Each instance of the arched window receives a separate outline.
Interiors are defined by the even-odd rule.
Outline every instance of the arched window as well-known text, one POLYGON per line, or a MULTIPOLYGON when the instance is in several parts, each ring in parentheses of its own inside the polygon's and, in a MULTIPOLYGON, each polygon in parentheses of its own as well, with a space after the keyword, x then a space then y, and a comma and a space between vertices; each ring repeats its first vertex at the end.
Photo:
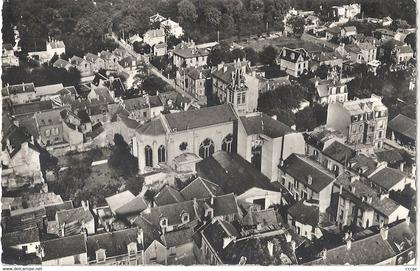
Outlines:
POLYGON ((158 149, 158 161, 159 163, 164 162, 166 162, 166 149, 164 145, 161 145, 158 149))
POLYGON ((222 144, 222 150, 228 152, 232 152, 232 148, 233 136, 232 134, 229 134, 223 139, 222 144))
POLYGON ((151 167, 153 166, 153 156, 152 149, 148 144, 145 148, 145 165, 151 167))
POLYGON ((214 153, 214 145, 213 141, 207 138, 200 144, 199 155, 200 157, 205 158, 209 157, 210 156, 214 153))

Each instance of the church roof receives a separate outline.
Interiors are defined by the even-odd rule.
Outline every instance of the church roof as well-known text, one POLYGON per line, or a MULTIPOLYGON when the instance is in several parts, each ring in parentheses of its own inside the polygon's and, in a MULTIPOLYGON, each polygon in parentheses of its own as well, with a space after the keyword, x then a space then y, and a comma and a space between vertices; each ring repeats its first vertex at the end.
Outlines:
POLYGON ((157 135, 164 134, 165 132, 165 130, 162 124, 160 119, 155 119, 141 126, 137 129, 137 132, 141 134, 152 135, 157 135))

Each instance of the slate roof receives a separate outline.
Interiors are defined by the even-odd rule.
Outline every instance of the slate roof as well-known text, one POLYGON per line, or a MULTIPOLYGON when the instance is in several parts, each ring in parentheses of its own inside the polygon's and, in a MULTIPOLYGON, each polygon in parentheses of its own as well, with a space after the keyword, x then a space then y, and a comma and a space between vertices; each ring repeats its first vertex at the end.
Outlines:
POLYGON ((398 115, 388 122, 388 129, 392 130, 401 134, 415 141, 416 139, 416 120, 414 120, 404 115, 400 114, 398 114, 398 115))
POLYGON ((375 170, 377 166, 377 162, 371 158, 366 156, 362 154, 357 154, 357 155, 350 159, 349 162, 350 164, 350 168, 366 176, 368 176, 375 170))
POLYGON ((315 191, 320 192, 335 180, 333 174, 325 169, 319 164, 305 156, 300 155, 296 154, 292 154, 284 161, 284 165, 278 167, 283 170, 301 183, 315 191), (308 184, 308 178, 309 174, 312 178, 312 184, 308 184))
POLYGON ((126 110, 131 111, 144 109, 149 108, 149 103, 148 105, 147 100, 149 100, 150 106, 151 108, 160 106, 164 106, 163 105, 158 96, 149 96, 148 98, 144 97, 138 97, 125 100, 124 99, 125 108, 126 110))
POLYGON ((304 200, 300 200, 290 207, 287 211, 293 218, 295 220, 305 225, 310 225, 317 228, 319 221, 320 214, 318 205, 309 203, 304 200))
POLYGON ((33 243, 38 242, 40 241, 39 230, 36 226, 32 228, 26 229, 22 231, 18 231, 6 233, 3 233, 2 237, 1 238, 2 243, 1 241, 3 247, 8 247, 25 244, 33 243))
POLYGON ((162 242, 164 246, 168 248, 173 247, 181 246, 182 245, 192 242, 192 237, 194 233, 193 229, 191 228, 185 228, 183 229, 164 233, 161 237, 162 242))
POLYGON ((64 68, 70 65, 70 66, 73 65, 69 62, 63 59, 59 59, 57 60, 53 63, 53 65, 54 67, 59 68, 64 68))
POLYGON ((53 104, 51 100, 47 100, 45 101, 39 101, 30 103, 13 105, 12 111, 14 115, 32 114, 36 112, 39 112, 48 110, 53 109, 53 104))
POLYGON ((71 223, 76 221, 81 224, 82 220, 84 220, 86 224, 87 223, 92 220, 95 219, 90 211, 91 210, 86 210, 82 207, 77 207, 79 208, 75 208, 67 210, 63 210, 56 212, 57 219, 58 225, 59 227, 65 223, 67 225, 71 223))
POLYGON ((238 68, 242 68, 243 66, 247 66, 249 62, 247 61, 241 61, 238 63, 239 62, 227 63, 223 64, 223 68, 213 70, 211 73, 212 76, 217 78, 228 84, 232 83, 233 78, 232 77, 232 73, 234 73, 238 68))
POLYGON ((324 149, 323 153, 341 164, 346 164, 347 161, 356 155, 356 151, 351 148, 348 146, 338 141, 334 141, 334 142, 330 144, 327 148, 324 149))
POLYGON ((235 197, 233 193, 228 194, 214 197, 213 198, 213 205, 211 205, 211 200, 210 198, 202 199, 197 200, 199 209, 198 211, 201 216, 204 217, 205 213, 205 209, 209 207, 212 207, 214 211, 214 216, 224 216, 228 215, 237 214, 238 212, 238 205, 235 197))
POLYGON ((174 55, 177 55, 183 58, 191 58, 196 57, 205 56, 209 55, 209 51, 205 49, 201 48, 196 48, 192 47, 194 48, 176 48, 173 52, 174 55))
POLYGON ((248 135, 264 134, 272 138, 277 138, 293 132, 291 128, 285 124, 272 118, 264 113, 254 115, 250 116, 244 116, 240 117, 243 124, 248 135))
POLYGON ((138 214, 144 210, 148 207, 147 204, 144 199, 140 194, 133 199, 123 205, 116 210, 116 214, 122 216, 126 216, 134 214, 138 214))
POLYGON ((117 114, 117 115, 122 122, 123 123, 127 126, 126 127, 131 129, 135 129, 140 126, 140 123, 133 119, 132 119, 120 114, 117 114))
POLYGON ((159 228, 158 230, 159 225, 154 225, 149 221, 143 217, 141 216, 137 216, 134 221, 131 221, 134 225, 143 230, 143 238, 144 248, 148 248, 153 241, 156 240, 160 241, 160 235, 159 228))
POLYGON ((154 119, 149 122, 148 122, 137 128, 137 132, 140 134, 151 135, 158 135, 165 134, 166 131, 163 125, 162 124, 160 119, 154 119))
POLYGON ((372 175, 369 178, 372 182, 381 187, 387 189, 385 190, 389 190, 394 186, 399 183, 406 177, 402 171, 393 168, 387 167, 385 167, 372 175))
POLYGON ((73 209, 74 208, 73 205, 72 201, 65 201, 65 202, 58 204, 50 205, 45 207, 47 217, 48 221, 53 221, 55 220, 55 216, 58 211, 73 209))
POLYGON ((136 227, 127 229, 99 234, 88 236, 86 244, 87 244, 87 249, 88 261, 96 260, 96 251, 100 249, 105 249, 106 256, 107 258, 112 257, 124 255, 128 253, 127 245, 133 242, 137 244, 137 240, 138 230, 136 227))
POLYGON ((134 199, 136 197, 128 190, 125 191, 120 193, 118 193, 109 197, 105 198, 105 200, 112 211, 115 212, 121 207, 134 199))
POLYGON ((47 261, 66 257, 86 253, 87 249, 86 248, 85 239, 83 234, 77 234, 79 235, 74 235, 45 241, 41 242, 41 246, 43 247, 45 255, 42 259, 43 261, 47 261))
POLYGON ((208 180, 204 179, 200 177, 198 177, 180 191, 185 200, 191 200, 194 198, 200 199, 204 198, 208 198, 212 196, 216 196, 220 195, 224 193, 220 186, 208 180))
POLYGON ((180 192, 168 185, 166 185, 155 195, 154 200, 154 202, 159 206, 170 204, 171 204, 184 201, 184 199, 180 192))
POLYGON ((91 53, 87 53, 85 56, 87 61, 91 62, 95 62, 98 58, 99 59, 101 58, 97 55, 91 53))
POLYGON ((236 116, 231 105, 227 104, 222 104, 224 105, 219 105, 210 107, 206 107, 194 110, 191 110, 168 114, 163 115, 172 131, 181 131, 203 127, 207 127, 207 126, 225 123, 232 122, 236 120, 236 116))
POLYGON ((284 47, 280 54, 280 58, 290 62, 297 63, 299 57, 302 57, 303 61, 306 61, 310 59, 309 55, 306 50, 301 48, 297 49, 293 49, 285 47, 284 47), (293 55, 291 54, 294 54, 294 57, 292 57, 293 55), (285 56, 284 54, 285 51, 285 56))
POLYGON ((59 109, 55 109, 47 111, 40 112, 34 115, 37 121, 38 126, 40 127, 52 125, 57 125, 62 123, 62 121, 60 113, 62 109, 63 108, 57 108, 59 109))
POLYGON ((264 226, 271 225, 275 225, 280 223, 277 218, 276 212, 272 207, 268 209, 256 211, 250 211, 243 217, 242 221, 243 225, 255 225, 260 224, 264 226))
POLYGON ((208 77, 210 74, 210 69, 205 69, 205 68, 201 66, 199 67, 189 67, 181 69, 179 72, 182 74, 185 72, 189 77, 195 80, 200 79, 204 79, 208 77), (200 77, 201 75, 201 78, 200 77))
POLYGON ((250 163, 237 154, 233 153, 229 153, 222 151, 220 151, 213 154, 213 156, 207 158, 196 164, 198 176, 210 180, 220 186, 225 193, 235 193, 236 195, 240 195, 250 189, 255 187, 267 190, 278 191, 270 182, 270 180, 260 172, 250 163))

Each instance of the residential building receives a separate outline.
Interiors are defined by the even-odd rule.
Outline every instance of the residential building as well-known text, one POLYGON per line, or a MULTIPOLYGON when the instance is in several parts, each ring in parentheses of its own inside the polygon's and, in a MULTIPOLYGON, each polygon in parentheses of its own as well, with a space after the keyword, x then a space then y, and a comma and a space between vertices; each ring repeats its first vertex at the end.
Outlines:
POLYGON ((206 93, 209 89, 209 85, 211 81, 210 78, 210 69, 206 69, 201 66, 199 67, 195 67, 181 68, 176 71, 176 84, 185 91, 197 98, 200 105, 207 105, 207 98, 206 93))
POLYGON ((348 101, 348 94, 347 85, 336 79, 320 80, 319 78, 315 78, 311 81, 314 81, 315 89, 316 87, 316 92, 314 97, 314 101, 322 105, 327 105, 333 103, 340 102, 344 102, 348 101))
POLYGON ((374 37, 382 41, 385 41, 390 39, 394 39, 396 36, 396 32, 392 31, 388 29, 382 28, 378 28, 380 29, 376 29, 373 34, 374 34, 374 37))
POLYGON ((3 252, 8 251, 18 253, 16 252, 21 252, 25 254, 29 254, 36 253, 37 249, 40 244, 40 238, 39 229, 36 227, 25 229, 25 230, 6 233, 3 234, 1 239, 2 243, 3 252))
POLYGON ((119 64, 118 62, 119 60, 117 56, 107 50, 108 51, 102 51, 100 54, 100 59, 101 57, 104 61, 106 70, 114 70, 114 71, 119 69, 119 64))
POLYGON ((90 234, 94 234, 96 230, 95 227, 95 223, 94 218, 89 208, 89 203, 82 201, 82 205, 81 207, 65 210, 63 210, 56 212, 56 219, 57 227, 59 231, 59 236, 63 237, 66 236, 82 233, 90 234))
POLYGON ((320 228, 320 215, 319 208, 317 200, 308 200, 302 199, 290 207, 287 211, 287 218, 288 224, 297 234, 310 240, 314 239, 319 238, 323 235, 320 228))
POLYGON ((334 6, 330 8, 330 16, 339 20, 344 19, 351 19, 355 17, 359 14, 361 13, 361 5, 356 3, 352 4, 339 6, 334 6))
POLYGON ((399 144, 407 147, 410 149, 415 149, 416 143, 416 120, 410 118, 401 114, 399 114, 391 120, 390 120, 388 124, 387 137, 393 141, 399 144))
POLYGON ((310 58, 308 52, 304 49, 293 49, 285 47, 281 50, 279 57, 280 68, 285 71, 290 75, 294 77, 298 77, 305 72, 309 70, 309 60, 310 58))
POLYGON ((79 234, 77 235, 69 236, 50 240, 42 241, 39 247, 38 255, 42 261, 42 265, 52 265, 56 266, 61 265, 88 265, 87 257, 87 253, 86 242, 84 234, 79 234))
POLYGON ((94 72, 98 72, 101 69, 106 69, 105 60, 100 57, 100 53, 97 55, 91 53, 87 53, 86 55, 85 53, 84 59, 91 63, 91 67, 94 72))
POLYGON ((152 47, 157 44, 161 43, 165 43, 166 40, 165 31, 163 28, 158 28, 160 29, 155 29, 149 30, 143 35, 143 39, 144 43, 145 43, 152 47))
POLYGON ((70 62, 60 58, 61 59, 57 59, 53 64, 53 67, 58 68, 63 68, 67 70, 68 72, 72 66, 73 68, 73 66, 70 62))
POLYGON ((13 104, 21 104, 28 103, 36 99, 35 87, 33 83, 21 83, 23 84, 11 85, 6 85, 6 86, 2 91, 3 97, 9 96, 8 97, 12 103, 13 104))
POLYGON ((40 138, 40 143, 45 146, 49 146, 65 142, 64 141, 63 128, 63 122, 61 118, 60 111, 63 109, 55 109, 41 112, 35 114, 35 119, 38 127, 38 131, 40 138))
POLYGON ((3 44, 2 49, 2 67, 8 67, 15 66, 19 66, 19 59, 14 53, 13 46, 10 44, 3 44))
POLYGON ((65 45, 63 41, 56 40, 53 38, 49 38, 46 42, 46 51, 28 52, 28 56, 40 62, 41 63, 45 63, 51 60, 54 55, 56 55, 60 57, 62 54, 65 54, 65 49, 66 49, 65 45))
POLYGON ((408 45, 404 45, 402 46, 397 46, 391 53, 393 56, 396 62, 396 64, 405 63, 414 57, 414 52, 410 46, 408 45))
POLYGON ((355 26, 345 26, 341 28, 341 30, 340 34, 341 38, 348 37, 352 36, 357 35, 357 30, 355 26))
POLYGON ((196 46, 194 42, 188 43, 182 42, 172 51, 173 57, 173 65, 178 68, 184 67, 190 67, 207 66, 207 58, 209 54, 209 50, 205 48, 200 48, 196 46))
POLYGON ((335 177, 332 173, 323 167, 318 163, 314 161, 307 156, 302 155, 292 154, 286 159, 280 162, 279 169, 279 178, 278 180, 285 189, 293 196, 296 201, 303 199, 308 200, 312 199, 319 201, 319 210, 321 213, 325 213, 330 205, 331 193, 335 177))
POLYGON ((250 67, 250 63, 249 61, 237 59, 232 63, 222 63, 212 69, 211 73, 212 83, 212 91, 213 95, 217 96, 220 102, 232 104, 235 109, 240 115, 244 115, 248 113, 257 111, 258 89, 259 81, 254 72, 251 72, 250 67))
POLYGON ((402 170, 384 166, 379 167, 373 172, 369 175, 367 180, 372 188, 376 189, 380 193, 389 193, 392 191, 396 192, 399 191, 403 191, 407 186, 415 190, 415 184, 414 180, 409 178, 402 170))
POLYGON ((128 118, 129 117, 139 122, 143 123, 151 119, 158 118, 163 110, 164 112, 164 107, 161 101, 158 96, 144 96, 142 97, 138 97, 124 100, 123 103, 124 108, 129 112, 128 118))
POLYGON ((89 76, 92 74, 92 63, 85 59, 77 56, 73 56, 73 57, 69 59, 69 61, 80 73, 82 77, 89 76))
POLYGON ((177 38, 179 38, 183 36, 184 34, 183 28, 178 24, 180 23, 175 22, 170 19, 167 19, 160 22, 160 27, 164 29, 168 29, 169 34, 174 36, 177 38))
POLYGON ((329 104, 327 115, 327 127, 328 127, 346 134, 347 138, 347 142, 351 145, 370 145, 378 148, 382 147, 386 133, 388 118, 388 109, 382 102, 382 98, 373 94, 371 98, 357 99, 340 103, 329 104))
POLYGON ((167 19, 158 13, 157 13, 154 15, 149 17, 150 23, 160 23, 166 20, 167 19))

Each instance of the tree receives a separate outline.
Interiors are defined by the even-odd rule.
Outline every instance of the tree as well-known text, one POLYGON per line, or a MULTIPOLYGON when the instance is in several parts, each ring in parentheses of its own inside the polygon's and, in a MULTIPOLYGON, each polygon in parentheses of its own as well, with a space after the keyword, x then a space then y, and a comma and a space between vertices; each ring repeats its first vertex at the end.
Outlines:
POLYGON ((231 54, 230 51, 229 46, 222 43, 220 45, 213 47, 208 56, 207 60, 207 64, 212 67, 217 65, 223 62, 229 62, 231 54))
POLYGON ((320 78, 322 79, 326 79, 331 68, 331 67, 332 66, 323 64, 319 66, 315 72, 315 75, 320 78))
POLYGON ((245 52, 242 49, 236 48, 234 49, 230 52, 230 61, 228 62, 233 62, 233 61, 238 59, 242 60, 246 56, 245 52))
POLYGON ((272 91, 266 92, 261 94, 258 100, 258 110, 262 112, 268 113, 275 111, 298 109, 302 100, 304 99, 305 95, 305 91, 298 83, 293 85, 281 85, 272 91))
POLYGON ((406 22, 408 21, 400 19, 397 19, 393 20, 389 28, 393 31, 395 31, 400 28, 405 29, 410 28, 410 25, 406 22))
POLYGON ((206 21, 210 26, 215 28, 219 26, 221 22, 222 17, 222 13, 216 7, 212 6, 207 6, 207 7, 204 11, 204 16, 206 21))
POLYGON ((287 23, 291 25, 294 34, 299 37, 303 34, 304 30, 305 23, 305 19, 303 17, 299 16, 293 16, 288 19, 287 23))
POLYGON ((189 21, 189 22, 193 23, 197 20, 198 14, 197 16, 197 11, 195 6, 191 1, 187 0, 182 0, 182 1, 178 3, 178 14, 184 22, 185 21, 189 21))
POLYGON ((266 46, 260 54, 259 58, 261 63, 265 65, 273 65, 276 63, 277 51, 274 47, 270 45, 271 46, 266 46))
POLYGON ((411 47, 415 53, 416 51, 416 33, 412 33, 408 34, 404 40, 404 42, 411 46, 411 47))
POLYGON ((111 155, 108 161, 109 166, 116 171, 117 175, 120 176, 130 177, 135 176, 138 172, 138 163, 136 158, 130 153, 130 148, 123 138, 120 134, 114 134, 114 145, 112 149, 111 155))
POLYGON ((252 66, 257 65, 255 64, 259 61, 259 57, 257 53, 254 49, 250 47, 246 47, 244 50, 246 59, 250 61, 252 66))
POLYGON ((59 58, 57 54, 55 53, 49 62, 49 65, 52 66, 59 58))

